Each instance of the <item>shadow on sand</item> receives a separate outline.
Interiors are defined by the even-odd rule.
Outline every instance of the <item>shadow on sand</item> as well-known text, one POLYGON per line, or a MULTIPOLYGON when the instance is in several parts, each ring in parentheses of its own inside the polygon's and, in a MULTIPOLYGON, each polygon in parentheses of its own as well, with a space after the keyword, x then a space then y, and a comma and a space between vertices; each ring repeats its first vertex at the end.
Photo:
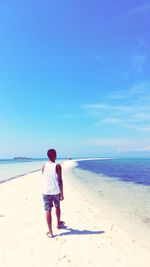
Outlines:
POLYGON ((103 234, 106 232, 104 231, 98 231, 84 230, 80 230, 66 227, 67 232, 61 233, 60 232, 59 236, 72 235, 90 235, 99 234, 103 234))

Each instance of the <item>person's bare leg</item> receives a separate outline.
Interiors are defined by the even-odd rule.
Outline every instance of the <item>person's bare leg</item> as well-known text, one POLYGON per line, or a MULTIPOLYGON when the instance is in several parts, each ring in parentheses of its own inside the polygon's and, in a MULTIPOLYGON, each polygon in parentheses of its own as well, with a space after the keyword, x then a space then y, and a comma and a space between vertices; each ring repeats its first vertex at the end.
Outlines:
POLYGON ((60 219, 61 213, 60 206, 56 207, 56 212, 57 222, 57 226, 61 225, 60 224, 60 219))
POLYGON ((61 216, 61 211, 60 207, 56 207, 56 211, 57 223, 57 228, 59 229, 64 228, 65 222, 60 220, 61 216))
POLYGON ((48 234, 47 232, 48 237, 53 237, 52 226, 52 219, 51 210, 46 210, 46 218, 49 231, 48 234))

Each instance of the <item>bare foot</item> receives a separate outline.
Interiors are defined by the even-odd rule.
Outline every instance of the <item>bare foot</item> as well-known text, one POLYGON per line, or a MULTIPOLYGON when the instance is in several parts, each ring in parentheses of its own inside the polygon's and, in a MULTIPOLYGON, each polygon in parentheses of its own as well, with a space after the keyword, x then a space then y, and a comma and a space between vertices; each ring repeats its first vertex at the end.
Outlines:
POLYGON ((52 238, 53 238, 53 234, 52 231, 48 231, 50 232, 47 232, 47 237, 52 238))
POLYGON ((65 226, 65 222, 64 221, 60 221, 58 225, 57 226, 58 229, 62 229, 67 228, 65 226))

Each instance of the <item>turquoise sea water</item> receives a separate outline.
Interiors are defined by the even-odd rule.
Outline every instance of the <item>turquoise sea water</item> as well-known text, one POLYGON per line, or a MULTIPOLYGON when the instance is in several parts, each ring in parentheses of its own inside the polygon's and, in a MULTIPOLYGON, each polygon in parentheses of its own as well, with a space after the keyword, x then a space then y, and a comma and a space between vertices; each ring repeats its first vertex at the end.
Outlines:
MULTIPOLYGON (((28 174, 28 173, 40 170, 47 159, 48 158, 36 158, 34 159, 6 159, 1 159, 0 162, 0 183, 1 183, 12 180, 13 179, 18 178, 23 175, 28 174)), ((62 160, 63 159, 57 159, 58 162, 62 160)))
POLYGON ((43 164, 46 160, 47 159, 39 158, 37 159, 33 159, 21 160, 23 159, 15 160, 11 159, 5 160, 0 160, 0 183, 16 178, 34 171, 40 170, 41 169, 43 164))
POLYGON ((122 227, 131 234, 136 241, 140 242, 150 249, 150 178, 150 159, 141 159, 107 159, 81 160, 77 161, 77 166, 73 170, 74 178, 72 182, 85 196, 87 198, 91 201, 93 205, 97 207, 104 214, 106 210, 105 216, 113 223, 115 221, 122 227))
MULTIPOLYGON (((40 170, 45 162, 47 161, 47 158, 35 158, 33 159, 1 159, 0 162, 0 183, 2 183, 19 177, 28 173, 40 170)), ((61 158, 58 158, 57 161, 60 162, 65 159, 61 158)))
POLYGON ((138 184, 142 184, 148 186, 150 185, 150 158, 132 158, 130 159, 114 159, 88 160, 78 161, 78 167, 86 170, 91 171, 97 174, 102 174, 107 176, 107 177, 120 179, 121 181, 137 183, 138 184))
MULTIPOLYGON (((32 172, 40 170, 47 159, 48 158, 35 158, 33 159, 1 159, 0 162, 0 183, 2 183, 16 178, 29 173, 32 172)), ((60 162, 64 159, 59 159, 56 161, 60 162)))

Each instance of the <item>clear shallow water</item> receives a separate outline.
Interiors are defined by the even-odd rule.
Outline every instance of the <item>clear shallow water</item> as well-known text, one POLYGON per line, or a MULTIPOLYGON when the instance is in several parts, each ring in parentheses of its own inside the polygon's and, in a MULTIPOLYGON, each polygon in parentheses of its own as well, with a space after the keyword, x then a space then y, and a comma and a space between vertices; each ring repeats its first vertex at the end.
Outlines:
POLYGON ((0 160, 0 183, 4 182, 5 181, 10 180, 17 177, 21 176, 34 171, 39 170, 41 169, 42 165, 45 161, 45 159, 40 159, 24 160, 20 160, 22 159, 16 160, 11 159, 9 160, 0 160))
POLYGON ((77 166, 73 169, 74 179, 79 191, 81 191, 92 203, 95 206, 111 221, 117 221, 117 224, 124 228, 124 230, 128 231, 134 239, 143 244, 150 249, 150 191, 149 180, 150 182, 149 169, 150 159, 115 159, 107 159, 101 160, 95 159, 97 160, 85 160, 77 161, 77 166))
MULTIPOLYGON (((20 159, 13 160, 13 159, 4 160, 0 160, 0 183, 13 179, 18 177, 41 169, 45 161, 47 161, 47 158, 39 158, 37 159, 28 159, 24 160, 20 159)), ((59 159, 58 160, 59 162, 59 159)))
POLYGON ((78 161, 78 167, 86 170, 91 171, 97 174, 101 174, 105 175, 109 177, 116 178, 126 182, 133 182, 138 184, 149 185, 150 185, 150 158, 145 158, 147 159, 141 158, 142 159, 137 158, 139 159, 116 159, 88 160, 78 161))

